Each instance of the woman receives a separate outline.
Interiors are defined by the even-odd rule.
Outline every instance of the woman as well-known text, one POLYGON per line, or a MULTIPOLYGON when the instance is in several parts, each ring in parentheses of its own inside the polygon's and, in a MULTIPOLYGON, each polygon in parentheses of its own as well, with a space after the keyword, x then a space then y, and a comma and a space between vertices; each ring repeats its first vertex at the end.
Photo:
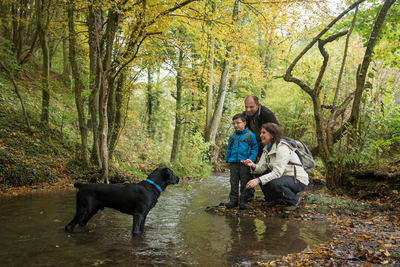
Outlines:
POLYGON ((259 174, 264 173, 268 168, 270 172, 258 178, 250 180, 246 185, 247 189, 255 187, 259 183, 265 196, 266 205, 271 207, 284 202, 288 205, 284 208, 289 211, 295 211, 300 203, 300 199, 297 193, 303 191, 309 183, 309 178, 307 172, 301 167, 301 163, 299 157, 293 150, 289 140, 283 139, 283 131, 276 123, 266 123, 261 126, 261 131, 260 135, 261 141, 264 146, 263 152, 260 160, 258 164, 253 163, 249 158, 241 162, 253 169, 252 173, 259 174))

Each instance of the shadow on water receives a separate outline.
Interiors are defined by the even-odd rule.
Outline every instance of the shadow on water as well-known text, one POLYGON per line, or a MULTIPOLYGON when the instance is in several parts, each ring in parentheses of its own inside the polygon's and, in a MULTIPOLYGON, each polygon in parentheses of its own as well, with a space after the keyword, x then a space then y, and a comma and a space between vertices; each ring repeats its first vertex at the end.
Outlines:
MULTIPOLYGON (((132 217, 110 209, 102 210, 92 218, 87 227, 77 228, 75 234, 69 234, 64 231, 64 227, 72 218, 75 212, 75 189, 40 192, 25 195, 3 197, 0 201, 0 266, 90 266, 94 265, 113 266, 251 266, 254 261, 260 261, 280 257, 289 253, 296 253, 329 239, 332 233, 326 223, 305 223, 275 218, 229 217, 206 213, 205 208, 227 200, 229 192, 229 173, 217 174, 201 183, 186 185, 181 184, 169 187, 162 193, 158 203, 148 215, 145 232, 136 236, 131 235, 132 217)), ((260 196, 261 192, 258 188, 256 193, 260 196)))

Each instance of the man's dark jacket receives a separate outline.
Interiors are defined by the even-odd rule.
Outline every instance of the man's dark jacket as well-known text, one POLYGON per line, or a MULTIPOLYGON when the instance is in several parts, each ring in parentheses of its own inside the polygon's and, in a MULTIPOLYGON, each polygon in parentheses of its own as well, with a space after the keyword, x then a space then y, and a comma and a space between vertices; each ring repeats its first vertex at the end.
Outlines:
MULTIPOLYGON (((261 104, 257 112, 258 118, 258 126, 260 130, 262 124, 270 122, 275 123, 279 125, 279 124, 273 112, 266 107, 262 105, 261 104)), ((250 119, 246 112, 243 112, 243 116, 244 114, 246 118, 246 125, 250 130, 254 132, 254 129, 251 129, 250 123, 250 119)))

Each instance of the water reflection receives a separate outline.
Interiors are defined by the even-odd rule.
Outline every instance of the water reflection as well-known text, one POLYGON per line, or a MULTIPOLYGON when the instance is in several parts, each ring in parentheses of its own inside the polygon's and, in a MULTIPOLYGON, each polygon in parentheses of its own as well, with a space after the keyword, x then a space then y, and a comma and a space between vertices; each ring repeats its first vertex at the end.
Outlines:
MULTIPOLYGON (((273 258, 277 258, 287 254, 299 252, 309 247, 313 247, 322 241, 328 239, 331 235, 329 227, 326 223, 321 223, 315 224, 275 218, 255 217, 228 217, 205 213, 204 207, 217 204, 221 201, 227 201, 223 198, 229 194, 229 185, 223 186, 227 179, 229 179, 227 175, 223 175, 203 185, 195 191, 196 195, 193 202, 190 206, 190 211, 180 225, 186 243, 192 245, 187 247, 187 251, 190 256, 192 261, 197 263, 201 266, 217 266, 248 265, 255 261, 265 261, 273 258), (209 257, 201 256, 201 252, 209 257), (219 193, 215 194, 217 190, 219 193)), ((262 194, 261 191, 257 191, 256 195, 262 194)))
POLYGON ((310 247, 312 247, 324 239, 327 232, 327 224, 319 224, 319 228, 314 228, 313 226, 289 220, 277 219, 272 220, 267 218, 263 219, 253 218, 233 218, 230 220, 232 248, 228 255, 232 262, 238 262, 250 259, 258 261, 265 261, 272 258, 277 258, 287 254, 296 253, 310 247))
POLYGON ((222 201, 226 201, 229 193, 229 174, 221 174, 197 184, 169 186, 161 196, 158 203, 148 216, 145 233, 137 236, 131 236, 132 217, 110 209, 98 212, 84 229, 77 226, 75 234, 64 233, 64 227, 72 218, 75 212, 75 190, 52 191, 15 197, 5 197, 0 200, 0 266, 37 266, 42 265, 65 266, 91 266, 96 263, 105 266, 223 266, 236 266, 251 265, 252 262, 264 260, 298 252, 308 247, 312 247, 330 238, 331 232, 325 223, 315 224, 280 219, 252 217, 226 217, 204 212, 206 206, 215 205, 222 201))

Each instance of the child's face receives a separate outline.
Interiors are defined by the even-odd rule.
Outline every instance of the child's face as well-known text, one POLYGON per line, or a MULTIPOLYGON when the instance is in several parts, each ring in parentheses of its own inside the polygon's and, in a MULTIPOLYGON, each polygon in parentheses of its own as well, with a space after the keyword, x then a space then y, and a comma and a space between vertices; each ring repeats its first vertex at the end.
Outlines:
POLYGON ((240 130, 244 130, 246 125, 246 122, 242 122, 240 118, 233 120, 233 124, 235 131, 240 130))

